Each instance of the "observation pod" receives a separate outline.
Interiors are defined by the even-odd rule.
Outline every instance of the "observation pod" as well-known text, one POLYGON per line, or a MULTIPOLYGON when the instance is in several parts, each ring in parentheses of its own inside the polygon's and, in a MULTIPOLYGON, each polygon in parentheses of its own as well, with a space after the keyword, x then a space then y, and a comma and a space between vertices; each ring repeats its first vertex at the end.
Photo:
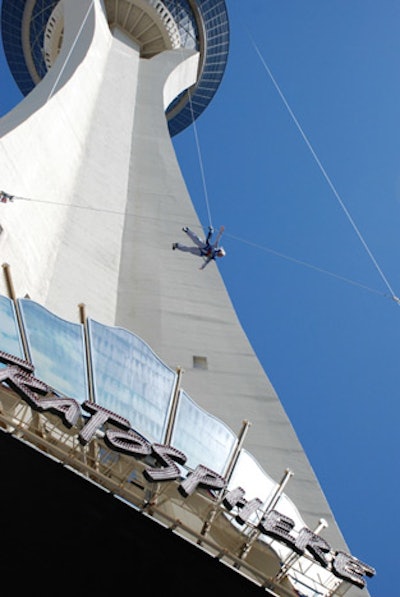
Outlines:
MULTIPOLYGON (((230 35, 225 1, 221 0, 2 0, 2 35, 9 67, 25 99, 0 121, 1 187, 16 198, 12 205, 0 206, 0 249, 4 275, 0 281, 0 316, 3 324, 0 334, 0 364, 21 369, 30 382, 24 385, 3 376, 0 388, 2 427, 62 461, 133 505, 137 511, 152 510, 152 516, 219 559, 228 556, 232 574, 243 573, 251 584, 272 595, 368 595, 341 566, 342 576, 332 572, 334 556, 322 567, 309 553, 295 555, 292 545, 282 547, 282 541, 265 537, 256 524, 270 509, 280 507, 294 523, 294 534, 303 528, 316 530, 334 550, 350 553, 298 438, 239 321, 217 266, 200 273, 189 256, 177 256, 170 248, 184 225, 201 231, 201 225, 182 176, 171 139, 201 116, 219 88, 227 63, 230 35), (218 494, 207 490, 190 497, 190 507, 182 507, 174 492, 180 481, 174 478, 167 486, 164 510, 157 510, 159 493, 150 479, 135 485, 145 466, 123 453, 115 461, 116 439, 111 450, 104 439, 117 425, 141 435, 143 446, 167 444, 174 438, 188 458, 190 474, 200 464, 212 469, 222 451, 227 456, 217 472, 232 483, 243 480, 246 500, 261 500, 259 518, 229 520, 227 509, 220 517, 218 494), (77 413, 72 431, 65 431, 65 411, 57 418, 56 398, 61 396, 85 405, 92 415, 96 404, 115 413, 114 424, 77 445, 88 414, 77 413), (51 408, 24 393, 27 385, 51 397, 51 408), (104 453, 113 464, 105 471, 104 453)), ((373 571, 355 560, 360 577, 373 571)))

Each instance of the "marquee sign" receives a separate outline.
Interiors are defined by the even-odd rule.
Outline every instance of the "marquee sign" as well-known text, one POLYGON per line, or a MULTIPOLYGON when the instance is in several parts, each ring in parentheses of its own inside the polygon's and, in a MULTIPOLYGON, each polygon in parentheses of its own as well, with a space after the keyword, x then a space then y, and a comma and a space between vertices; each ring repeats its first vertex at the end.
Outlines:
MULTIPOLYGON (((152 443, 131 427, 129 420, 93 402, 85 401, 80 405, 75 399, 57 395, 52 388, 34 376, 34 366, 24 360, 0 351, 0 362, 6 366, 0 369, 0 383, 12 388, 36 412, 50 411, 60 417, 65 426, 72 429, 84 418, 84 425, 77 429, 77 437, 82 446, 88 445, 100 430, 104 433, 104 441, 109 449, 136 458, 151 456, 150 463, 142 472, 147 481, 160 483, 179 480, 178 491, 185 499, 201 487, 213 491, 213 496, 221 494, 220 508, 236 512, 235 519, 240 525, 250 522, 252 516, 260 508, 262 501, 256 498, 248 501, 245 497, 245 490, 240 487, 233 490, 227 490, 227 480, 216 472, 200 464, 182 480, 182 470, 178 467, 186 462, 185 454, 171 445, 152 443)), ((292 532, 296 523, 292 519, 273 509, 264 513, 257 527, 259 532, 283 543, 300 556, 307 552, 319 564, 337 577, 361 588, 365 586, 364 576, 371 577, 375 574, 375 570, 355 557, 342 551, 333 551, 327 541, 306 527, 301 528, 296 537, 292 532)))

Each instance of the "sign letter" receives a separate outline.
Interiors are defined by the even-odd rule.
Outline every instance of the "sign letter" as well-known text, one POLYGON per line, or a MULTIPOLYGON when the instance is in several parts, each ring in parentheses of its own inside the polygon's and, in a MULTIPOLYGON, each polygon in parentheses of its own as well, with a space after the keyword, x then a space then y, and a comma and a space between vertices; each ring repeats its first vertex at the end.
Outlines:
POLYGON ((179 467, 174 463, 177 462, 183 465, 186 461, 186 456, 180 451, 169 445, 157 444, 153 444, 152 448, 154 455, 159 463, 164 466, 156 469, 146 468, 143 472, 143 474, 147 480, 154 482, 155 481, 170 481, 178 478, 181 473, 179 467))
POLYGON ((273 509, 264 516, 258 526, 259 530, 263 533, 283 541, 293 549, 294 544, 294 538, 290 535, 290 531, 294 528, 295 521, 273 509))
POLYGON ((198 465, 194 471, 182 482, 178 489, 181 494, 186 497, 192 494, 197 488, 199 486, 205 487, 211 489, 223 489, 226 485, 225 479, 220 475, 208 468, 202 465, 198 465))
POLYGON ((356 558, 343 552, 336 552, 336 554, 333 563, 333 573, 340 578, 344 579, 361 588, 365 586, 365 581, 362 577, 364 574, 370 577, 374 576, 376 571, 371 567, 365 564, 356 558))

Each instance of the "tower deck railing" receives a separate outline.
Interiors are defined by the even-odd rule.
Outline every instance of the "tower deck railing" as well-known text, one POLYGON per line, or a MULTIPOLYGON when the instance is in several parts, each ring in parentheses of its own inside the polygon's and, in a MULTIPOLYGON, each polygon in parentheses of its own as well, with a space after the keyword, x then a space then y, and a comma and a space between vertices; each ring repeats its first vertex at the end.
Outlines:
POLYGON ((181 43, 179 31, 177 26, 173 17, 165 5, 161 0, 144 0, 155 9, 163 23, 166 31, 167 31, 173 48, 176 49, 180 47, 181 43))

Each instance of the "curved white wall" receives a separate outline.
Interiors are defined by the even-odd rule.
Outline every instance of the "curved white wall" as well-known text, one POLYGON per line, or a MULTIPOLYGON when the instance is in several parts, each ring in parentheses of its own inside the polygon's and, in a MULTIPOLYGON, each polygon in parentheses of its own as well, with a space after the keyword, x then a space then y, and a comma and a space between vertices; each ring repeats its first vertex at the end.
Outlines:
MULTIPOLYGON (((292 427, 239 322, 215 262, 200 272, 193 256, 171 251, 171 244, 182 237, 181 227, 188 224, 200 232, 200 224, 183 180, 168 132, 163 104, 195 78, 198 56, 173 49, 148 61, 140 59, 138 50, 121 35, 111 36, 99 2, 95 2, 95 19, 92 11, 78 40, 75 36, 91 2, 65 0, 66 40, 62 54, 49 74, 22 103, 0 123, 1 140, 2 186, 7 191, 36 201, 18 201, 10 205, 0 205, 0 223, 4 230, 0 237, 1 261, 9 263, 18 297, 27 294, 59 316, 74 321, 78 320, 78 303, 85 302, 89 316, 104 324, 122 326, 143 338, 167 365, 184 368, 183 386, 198 404, 224 421, 237 433, 245 418, 253 422, 244 444, 270 476, 279 481, 286 467, 294 470, 294 476, 285 490, 312 529, 322 516, 331 525, 323 534, 334 548, 348 550, 313 472, 292 427), (207 369, 193 368, 193 356, 206 357, 207 369), (64 60, 75 41, 77 45, 66 64, 64 60), (46 101, 59 76, 56 92, 46 101)), ((6 294, 4 279, 0 279, 0 294, 6 294)), ((353 588, 348 595, 359 594, 353 588)))

